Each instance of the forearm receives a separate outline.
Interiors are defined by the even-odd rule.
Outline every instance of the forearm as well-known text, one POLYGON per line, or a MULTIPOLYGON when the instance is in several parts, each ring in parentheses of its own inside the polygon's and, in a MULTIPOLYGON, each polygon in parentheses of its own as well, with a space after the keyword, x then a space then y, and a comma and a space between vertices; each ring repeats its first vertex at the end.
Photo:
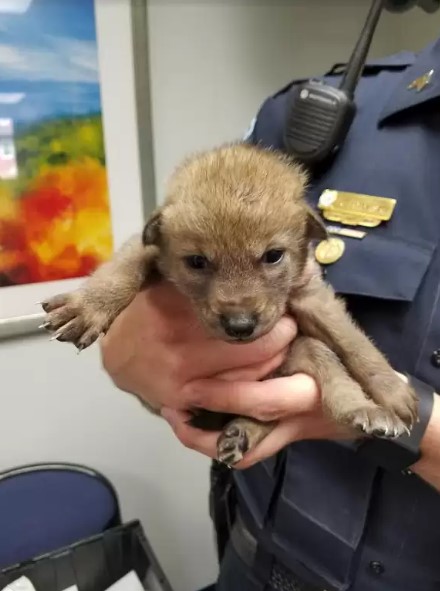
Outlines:
POLYGON ((440 398, 435 394, 433 408, 431 417, 424 436, 421 443, 421 458, 412 466, 411 471, 419 476, 434 487, 440 492, 440 398))

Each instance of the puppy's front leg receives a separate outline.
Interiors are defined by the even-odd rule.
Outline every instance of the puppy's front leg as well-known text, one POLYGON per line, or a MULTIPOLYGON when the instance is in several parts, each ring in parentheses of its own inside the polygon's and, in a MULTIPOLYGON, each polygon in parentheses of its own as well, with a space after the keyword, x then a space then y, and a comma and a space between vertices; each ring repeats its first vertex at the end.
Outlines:
POLYGON ((323 410, 325 414, 338 424, 346 426, 365 434, 378 436, 395 435, 406 429, 401 419, 393 412, 378 405, 365 394, 360 385, 350 377, 337 355, 319 340, 308 337, 301 336, 296 338, 287 357, 285 362, 280 370, 282 374, 288 376, 298 373, 304 373, 314 378, 320 390, 323 410))
POLYGON ((117 316, 129 305, 151 274, 158 249, 155 245, 144 246, 140 236, 134 236, 123 245, 115 254, 112 259, 100 266, 85 282, 78 290, 68 293, 57 295, 43 302, 42 306, 47 315, 43 325, 46 329, 54 333, 54 338, 60 341, 73 343, 80 351, 92 345, 101 334, 106 332, 117 316))
POLYGON ((396 374, 386 359, 365 334, 354 322, 347 312, 343 303, 335 294, 332 288, 324 283, 320 277, 315 276, 307 286, 293 294, 289 302, 290 311, 296 319, 301 333, 320 340, 335 352, 352 377, 361 387, 368 397, 385 410, 393 413, 401 420, 399 428, 389 431, 384 435, 397 436, 411 428, 417 416, 417 400, 414 390, 396 374))

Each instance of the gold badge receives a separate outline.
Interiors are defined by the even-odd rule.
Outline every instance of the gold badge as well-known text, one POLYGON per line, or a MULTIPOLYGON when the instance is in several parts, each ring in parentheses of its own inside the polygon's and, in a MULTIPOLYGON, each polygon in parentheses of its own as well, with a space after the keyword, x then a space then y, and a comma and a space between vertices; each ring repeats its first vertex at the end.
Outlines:
POLYGON ((409 90, 413 90, 414 89, 418 92, 419 92, 425 88, 431 81, 434 71, 432 68, 430 71, 417 78, 412 82, 408 85, 407 89, 409 90))
POLYGON ((318 206, 322 211, 323 217, 329 221, 354 226, 376 227, 383 221, 388 221, 392 216, 396 203, 396 199, 332 190, 325 190, 319 199, 318 206))
POLYGON ((330 238, 322 241, 318 244, 315 250, 315 255, 316 259, 319 263, 327 265, 335 262, 341 258, 345 250, 345 244, 343 240, 339 238, 331 237, 330 238))

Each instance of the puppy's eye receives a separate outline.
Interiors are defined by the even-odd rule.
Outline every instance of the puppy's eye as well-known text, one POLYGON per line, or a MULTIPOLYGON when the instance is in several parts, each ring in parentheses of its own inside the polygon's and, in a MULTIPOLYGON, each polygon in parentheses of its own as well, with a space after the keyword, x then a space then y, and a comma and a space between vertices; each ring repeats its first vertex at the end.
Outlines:
POLYGON ((278 263, 283 259, 284 255, 284 250, 280 249, 270 249, 263 254, 262 261, 264 263, 273 265, 278 263))
POLYGON ((187 266, 191 269, 196 270, 202 270, 207 268, 209 264, 209 262, 207 258, 202 255, 192 255, 185 257, 184 261, 187 266))

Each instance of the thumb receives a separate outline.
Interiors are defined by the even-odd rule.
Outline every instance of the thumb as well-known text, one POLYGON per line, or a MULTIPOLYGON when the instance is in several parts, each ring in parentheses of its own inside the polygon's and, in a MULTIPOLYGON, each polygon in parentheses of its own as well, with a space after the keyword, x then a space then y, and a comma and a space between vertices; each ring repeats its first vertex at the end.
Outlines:
POLYGON ((296 374, 292 376, 271 379, 260 382, 246 381, 229 382, 219 379, 198 380, 187 384, 183 389, 183 396, 188 407, 202 408, 216 412, 221 412, 249 416, 261 421, 269 421, 278 420, 289 415, 313 411, 319 406, 320 400, 318 387, 314 379, 305 374, 296 374))
POLYGON ((295 321, 291 318, 286 316, 280 319, 270 332, 250 343, 235 344, 220 340, 211 340, 206 342, 202 348, 188 347, 186 342, 182 345, 186 368, 193 368, 190 378, 200 376, 200 369, 203 368, 203 375, 211 376, 226 371, 267 362, 275 356, 284 352, 296 336, 297 328, 295 321))

